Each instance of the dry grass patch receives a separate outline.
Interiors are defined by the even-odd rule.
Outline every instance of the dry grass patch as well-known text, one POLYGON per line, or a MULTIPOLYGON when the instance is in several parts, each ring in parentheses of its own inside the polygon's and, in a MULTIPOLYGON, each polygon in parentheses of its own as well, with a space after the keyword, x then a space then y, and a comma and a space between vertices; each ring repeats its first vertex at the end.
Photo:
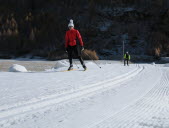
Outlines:
POLYGON ((92 50, 94 51, 85 49, 82 53, 82 57, 86 60, 91 60, 91 59, 95 60, 99 60, 99 56, 98 58, 96 51, 92 50))

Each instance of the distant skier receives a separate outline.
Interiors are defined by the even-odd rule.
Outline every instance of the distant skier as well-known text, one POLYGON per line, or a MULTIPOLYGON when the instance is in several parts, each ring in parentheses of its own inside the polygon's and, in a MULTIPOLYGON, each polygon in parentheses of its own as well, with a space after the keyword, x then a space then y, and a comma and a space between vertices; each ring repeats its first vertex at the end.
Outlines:
POLYGON ((130 55, 127 51, 124 55, 124 67, 126 64, 127 61, 127 64, 129 67, 130 55))
POLYGON ((81 63, 85 71, 87 69, 81 56, 81 53, 84 49, 84 44, 82 40, 82 38, 78 30, 74 29, 74 25, 73 20, 70 20, 69 24, 68 25, 69 30, 66 32, 65 39, 65 44, 66 52, 68 52, 68 56, 70 64, 70 68, 69 66, 68 71, 73 70, 73 66, 72 61, 73 57, 73 53, 77 56, 81 63), (76 40, 78 39, 80 43, 80 48, 79 48, 76 40))

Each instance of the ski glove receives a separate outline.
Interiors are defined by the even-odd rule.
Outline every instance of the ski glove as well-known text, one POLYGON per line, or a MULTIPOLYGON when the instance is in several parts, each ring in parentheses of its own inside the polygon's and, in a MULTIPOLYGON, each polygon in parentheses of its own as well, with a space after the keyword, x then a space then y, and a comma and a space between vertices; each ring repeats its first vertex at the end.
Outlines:
POLYGON ((84 51, 84 47, 82 45, 81 50, 82 51, 84 51))

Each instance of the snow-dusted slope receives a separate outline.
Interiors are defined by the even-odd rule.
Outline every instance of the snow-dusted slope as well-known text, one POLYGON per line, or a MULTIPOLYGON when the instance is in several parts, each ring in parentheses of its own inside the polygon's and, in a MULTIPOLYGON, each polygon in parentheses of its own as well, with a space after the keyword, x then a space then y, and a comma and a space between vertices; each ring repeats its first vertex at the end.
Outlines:
POLYGON ((140 128, 155 127, 168 128, 169 126, 167 122, 169 115, 168 97, 169 85, 168 81, 169 79, 169 69, 165 67, 150 65, 139 65, 135 64, 125 67, 120 64, 102 64, 102 69, 100 69, 92 63, 88 63, 87 65, 89 69, 85 72, 81 69, 69 72, 63 72, 66 68, 48 70, 44 72, 13 73, 5 72, 0 72, 0 78, 1 82, 0 87, 0 127, 4 128, 8 127, 9 128, 105 128, 140 128))

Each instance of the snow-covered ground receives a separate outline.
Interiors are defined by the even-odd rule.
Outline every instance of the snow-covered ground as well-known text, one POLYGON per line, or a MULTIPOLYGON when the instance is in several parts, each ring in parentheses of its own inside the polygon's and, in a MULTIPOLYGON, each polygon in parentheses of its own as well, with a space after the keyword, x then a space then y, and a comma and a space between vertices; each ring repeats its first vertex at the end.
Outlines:
POLYGON ((79 64, 80 69, 75 70, 70 72, 66 72, 67 66, 66 62, 63 61, 58 63, 51 69, 46 69, 45 71, 37 72, 33 71, 23 72, 0 72, 0 127, 3 128, 169 128, 169 70, 168 65, 142 64, 132 64, 129 66, 124 67, 121 63, 113 63, 107 62, 101 63, 102 68, 100 70, 93 62, 87 62, 88 70, 84 72, 79 64), (59 65, 62 68, 58 68, 59 65))

